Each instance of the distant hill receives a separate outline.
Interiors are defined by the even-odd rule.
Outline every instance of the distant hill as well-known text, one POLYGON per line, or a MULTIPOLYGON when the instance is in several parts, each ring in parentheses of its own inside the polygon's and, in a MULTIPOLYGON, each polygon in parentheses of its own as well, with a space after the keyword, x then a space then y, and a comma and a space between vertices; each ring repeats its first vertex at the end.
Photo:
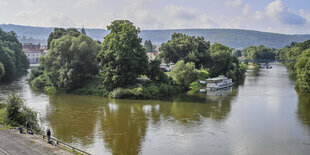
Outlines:
MULTIPOLYGON (((145 40, 150 40, 154 43, 158 45, 167 41, 170 39, 172 34, 176 32, 184 33, 188 35, 195 36, 202 36, 208 41, 214 42, 218 42, 227 46, 239 49, 245 48, 249 46, 262 44, 263 45, 272 48, 281 48, 289 44, 294 41, 298 42, 302 42, 310 39, 310 34, 300 35, 289 35, 248 30, 232 29, 178 29, 174 30, 142 30, 139 36, 145 40)), ((5 31, 12 31, 16 32, 20 39, 24 36, 32 40, 36 40, 39 42, 46 42, 47 38, 54 28, 48 27, 42 27, 24 26, 7 24, 2 24, 0 27, 5 31)), ((108 31, 104 29, 85 29, 87 34, 91 37, 96 40, 102 41, 104 37, 108 34, 108 31)))

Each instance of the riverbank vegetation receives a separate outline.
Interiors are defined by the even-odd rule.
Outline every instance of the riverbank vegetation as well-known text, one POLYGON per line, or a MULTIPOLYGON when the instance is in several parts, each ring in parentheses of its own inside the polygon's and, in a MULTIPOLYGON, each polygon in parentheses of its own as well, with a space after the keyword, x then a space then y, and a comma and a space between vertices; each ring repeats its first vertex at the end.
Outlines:
POLYGON ((12 93, 5 99, 0 100, 0 124, 8 126, 26 126, 26 122, 28 122, 30 127, 35 130, 39 130, 39 127, 37 117, 37 113, 33 111, 25 105, 25 101, 16 94, 12 93))
POLYGON ((11 81, 22 75, 26 74, 29 66, 29 64, 28 60, 26 56, 22 51, 22 46, 17 39, 16 34, 13 32, 4 32, 0 27, 0 82, 6 82, 11 81))
MULTIPOLYGON (((233 54, 233 49, 218 43, 212 45, 202 37, 196 37, 178 33, 173 34, 171 40, 161 45, 160 54, 155 60, 148 61, 145 49, 142 45, 142 40, 139 36, 140 29, 135 27, 132 22, 125 20, 115 20, 107 28, 110 32, 105 38, 101 45, 87 36, 73 29, 56 29, 51 34, 49 38, 49 54, 39 59, 40 66, 38 70, 32 70, 29 80, 31 86, 35 89, 49 93, 58 92, 75 93, 80 94, 109 96, 115 98, 123 98, 146 99, 171 96, 176 94, 185 93, 191 89, 197 90, 198 86, 196 81, 220 75, 224 75, 237 81, 243 77, 246 70, 246 66, 239 62, 238 58, 233 54), (162 62, 171 63, 175 64, 169 74, 164 73, 160 67, 162 62)), ((151 42, 148 40, 147 45, 151 48, 151 42)))
POLYGON ((251 60, 275 60, 275 55, 274 51, 277 49, 273 49, 263 46, 264 45, 260 45, 256 46, 250 46, 242 50, 242 57, 243 55, 244 59, 251 60))
POLYGON ((303 92, 305 92, 310 93, 310 40, 309 40, 302 43, 298 43, 294 42, 290 45, 276 51, 276 59, 281 62, 282 62, 286 65, 288 69, 295 79, 296 80, 295 84, 296 88, 303 92))

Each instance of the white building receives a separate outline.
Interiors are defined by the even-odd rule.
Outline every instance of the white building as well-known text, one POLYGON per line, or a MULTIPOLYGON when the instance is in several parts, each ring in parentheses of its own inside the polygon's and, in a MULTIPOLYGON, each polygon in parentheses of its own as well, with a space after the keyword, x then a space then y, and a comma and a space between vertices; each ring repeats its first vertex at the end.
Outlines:
POLYGON ((36 45, 34 45, 31 43, 26 43, 28 44, 24 44, 22 50, 25 54, 27 56, 28 60, 30 63, 31 64, 38 64, 39 60, 39 57, 46 54, 47 53, 47 49, 46 46, 42 46, 42 48, 40 44, 36 45))

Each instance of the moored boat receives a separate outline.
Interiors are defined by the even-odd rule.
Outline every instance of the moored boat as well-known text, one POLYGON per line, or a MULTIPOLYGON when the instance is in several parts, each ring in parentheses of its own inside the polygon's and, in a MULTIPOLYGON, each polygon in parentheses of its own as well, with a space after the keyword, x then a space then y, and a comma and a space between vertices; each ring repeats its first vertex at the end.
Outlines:
POLYGON ((232 79, 228 79, 228 78, 222 75, 218 76, 220 77, 212 78, 210 78, 206 80, 207 85, 206 88, 207 89, 216 90, 225 88, 229 87, 233 85, 232 79))

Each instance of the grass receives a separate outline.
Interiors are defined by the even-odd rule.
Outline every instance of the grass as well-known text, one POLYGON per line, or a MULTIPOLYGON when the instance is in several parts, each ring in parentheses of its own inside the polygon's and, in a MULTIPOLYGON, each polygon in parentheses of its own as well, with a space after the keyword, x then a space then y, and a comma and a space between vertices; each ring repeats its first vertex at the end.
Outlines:
POLYGON ((2 108, 4 109, 0 109, 0 124, 4 125, 5 123, 5 119, 7 114, 6 109, 7 108, 2 108))

